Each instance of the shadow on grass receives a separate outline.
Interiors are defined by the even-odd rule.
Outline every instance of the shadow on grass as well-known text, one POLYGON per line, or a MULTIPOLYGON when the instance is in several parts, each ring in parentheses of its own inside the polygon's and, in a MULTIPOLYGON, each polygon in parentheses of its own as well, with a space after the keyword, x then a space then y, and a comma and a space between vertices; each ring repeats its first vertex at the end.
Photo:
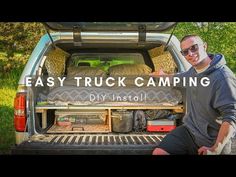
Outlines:
POLYGON ((13 120, 14 116, 13 108, 12 107, 4 106, 0 106, 0 154, 8 154, 10 153, 10 149, 15 143, 15 133, 13 120))

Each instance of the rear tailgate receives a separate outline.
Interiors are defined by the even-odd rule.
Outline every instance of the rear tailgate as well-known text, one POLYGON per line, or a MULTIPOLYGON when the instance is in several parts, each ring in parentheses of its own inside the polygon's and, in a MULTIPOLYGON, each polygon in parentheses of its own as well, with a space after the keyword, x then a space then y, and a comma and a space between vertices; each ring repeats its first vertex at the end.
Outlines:
POLYGON ((89 155, 147 155, 151 155, 153 150, 160 142, 163 139, 164 135, 158 134, 82 134, 78 135, 70 134, 52 134, 48 135, 36 135, 32 136, 29 140, 22 143, 18 146, 12 149, 12 154, 66 154, 89 155))

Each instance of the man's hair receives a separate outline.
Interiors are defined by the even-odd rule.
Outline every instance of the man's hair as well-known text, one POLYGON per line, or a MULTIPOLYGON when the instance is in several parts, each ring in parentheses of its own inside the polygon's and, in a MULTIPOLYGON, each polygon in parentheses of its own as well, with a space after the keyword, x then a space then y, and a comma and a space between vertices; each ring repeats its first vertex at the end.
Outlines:
POLYGON ((201 39, 198 35, 192 34, 191 35, 187 35, 182 38, 180 42, 181 43, 189 38, 194 37, 201 39))

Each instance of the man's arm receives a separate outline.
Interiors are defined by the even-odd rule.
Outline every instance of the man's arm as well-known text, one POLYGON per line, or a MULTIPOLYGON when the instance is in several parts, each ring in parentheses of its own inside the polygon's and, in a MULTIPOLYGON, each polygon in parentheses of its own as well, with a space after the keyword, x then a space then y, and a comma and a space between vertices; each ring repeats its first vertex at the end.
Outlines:
POLYGON ((230 123, 226 121, 224 121, 221 126, 215 143, 212 147, 208 147, 202 146, 203 147, 199 148, 198 153, 200 155, 216 155, 221 154, 222 151, 227 142, 228 142, 233 135, 235 130, 235 127, 230 123))
POLYGON ((211 147, 201 147, 199 150, 199 154, 220 154, 225 145, 230 139, 233 135, 235 130, 236 120, 236 96, 235 92, 236 86, 236 80, 234 76, 228 76, 226 77, 222 77, 224 78, 217 81, 219 82, 215 82, 214 88, 215 88, 214 94, 212 96, 212 107, 218 111, 222 117, 222 119, 223 123, 222 123, 217 136, 215 144, 211 147))

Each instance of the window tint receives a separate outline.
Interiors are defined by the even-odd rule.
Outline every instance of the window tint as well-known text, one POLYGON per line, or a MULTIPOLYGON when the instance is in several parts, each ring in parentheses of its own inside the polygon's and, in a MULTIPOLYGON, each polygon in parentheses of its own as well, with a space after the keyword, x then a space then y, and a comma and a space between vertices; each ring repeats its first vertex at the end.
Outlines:
POLYGON ((102 67, 100 68, 102 68, 107 71, 111 65, 112 66, 122 64, 145 64, 143 56, 139 53, 75 53, 77 54, 73 54, 71 58, 70 65, 79 66, 102 67))

